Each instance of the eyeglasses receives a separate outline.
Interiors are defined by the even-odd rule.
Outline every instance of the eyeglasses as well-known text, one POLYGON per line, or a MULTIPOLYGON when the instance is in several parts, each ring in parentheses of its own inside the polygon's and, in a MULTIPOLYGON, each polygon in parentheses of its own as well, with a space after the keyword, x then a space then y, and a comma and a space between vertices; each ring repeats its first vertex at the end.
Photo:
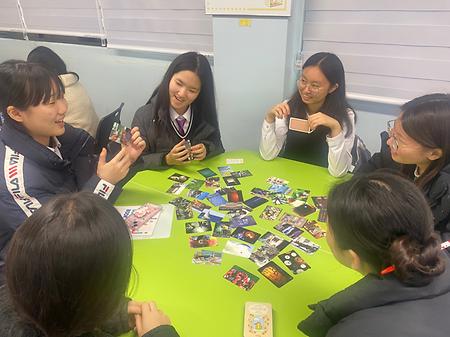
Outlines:
POLYGON ((319 84, 315 83, 308 82, 306 79, 302 78, 301 78, 297 80, 297 84, 299 88, 306 88, 308 87, 310 91, 314 94, 317 94, 322 88, 319 84))
POLYGON ((387 129, 389 136, 389 138, 393 138, 392 147, 394 151, 397 151, 399 147, 399 143, 397 139, 394 134, 394 132, 395 120, 389 120, 387 123, 387 129))

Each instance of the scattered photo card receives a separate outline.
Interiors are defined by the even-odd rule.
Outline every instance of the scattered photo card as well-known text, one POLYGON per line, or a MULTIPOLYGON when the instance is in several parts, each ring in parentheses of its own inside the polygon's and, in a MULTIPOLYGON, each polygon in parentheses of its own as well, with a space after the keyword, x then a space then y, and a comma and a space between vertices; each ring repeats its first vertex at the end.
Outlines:
POLYGON ((316 221, 307 221, 307 222, 303 227, 307 232, 311 234, 314 238, 318 239, 326 236, 326 232, 319 227, 316 221))
POLYGON ((273 194, 273 193, 288 194, 292 191, 291 190, 288 185, 283 185, 273 184, 275 185, 271 185, 268 190, 273 194))
POLYGON ((227 202, 220 194, 216 193, 212 194, 211 194, 206 197, 209 202, 213 205, 215 206, 219 206, 227 203, 227 202))
MULTIPOLYGON (((230 211, 239 210, 245 208, 250 209, 242 203, 240 202, 229 202, 225 204, 219 206, 219 210, 226 211, 230 211)), ((251 209, 250 210, 251 212, 251 209)))
POLYGON ((231 176, 227 177, 223 177, 223 179, 227 186, 233 186, 240 185, 240 181, 236 178, 231 176))
POLYGON ((201 169, 197 171, 199 173, 206 178, 212 177, 217 175, 217 173, 216 173, 210 169, 208 168, 203 168, 205 169, 201 169))
POLYGON ((197 236, 193 236, 189 237, 190 247, 193 248, 211 247, 217 245, 217 238, 209 236, 210 235, 201 235, 197 236))
POLYGON ((237 178, 242 178, 252 176, 251 172, 248 170, 243 170, 241 171, 231 172, 231 176, 237 178))
POLYGON ((289 243, 289 241, 285 240, 277 235, 270 232, 266 232, 264 235, 259 238, 259 242, 260 240, 262 242, 264 246, 269 246, 273 247, 277 250, 280 251, 284 249, 289 243))
POLYGON ((228 254, 242 257, 249 258, 253 249, 253 246, 249 244, 228 240, 225 245, 223 252, 228 254))
POLYGON ((327 196, 313 196, 312 199, 315 206, 320 209, 326 209, 327 207, 327 196))
POLYGON ((218 265, 222 264, 222 254, 223 253, 206 250, 195 251, 192 261, 195 264, 218 265))
POLYGON ((304 218, 299 216, 286 213, 285 213, 280 220, 280 222, 285 223, 291 224, 296 226, 300 228, 301 227, 307 222, 307 219, 304 218))
POLYGON ((305 203, 293 209, 293 211, 297 214, 304 217, 309 215, 315 212, 316 210, 316 208, 305 203))
POLYGON ((276 286, 279 288, 283 286, 287 283, 293 279, 293 277, 291 276, 285 271, 280 267, 276 265, 272 260, 265 265, 258 269, 259 272, 276 286))
POLYGON ((276 256, 280 252, 275 247, 271 246, 261 246, 255 251, 250 255, 249 259, 258 265, 258 267, 261 267, 266 264, 276 256))
POLYGON ((197 190, 191 189, 193 190, 189 190, 188 195, 188 197, 194 198, 200 200, 202 200, 206 198, 209 194, 208 192, 200 191, 201 190, 197 190))
POLYGON ((317 220, 321 222, 326 222, 328 221, 328 217, 327 210, 326 208, 321 208, 319 211, 318 217, 317 220))
POLYGON ((300 256, 298 253, 293 250, 292 251, 285 253, 281 254, 278 256, 284 265, 294 273, 292 274, 299 274, 311 268, 300 256))
POLYGON ((281 178, 273 177, 271 177, 266 180, 267 182, 268 183, 273 185, 274 184, 281 185, 285 185, 289 184, 289 181, 285 180, 281 178))
POLYGON ((167 178, 176 182, 182 183, 188 180, 189 178, 188 176, 182 175, 178 173, 174 173, 169 177, 167 178))
POLYGON ((222 187, 224 188, 219 188, 214 190, 216 194, 217 193, 218 193, 222 195, 227 195, 229 192, 236 191, 236 188, 232 187, 222 187))
POLYGON ((208 177, 210 178, 206 178, 205 182, 205 186, 211 188, 216 188, 220 187, 220 182, 219 177, 208 177))
POLYGON ((227 213, 227 217, 230 219, 238 218, 242 218, 248 215, 248 214, 252 211, 247 209, 249 208, 242 208, 238 209, 232 210, 227 213))
POLYGON ((263 211, 260 216, 261 219, 270 220, 276 220, 281 213, 282 211, 282 209, 277 207, 271 206, 266 206, 266 207, 263 211))
POLYGON ((301 189, 297 189, 293 191, 291 195, 291 198, 295 200, 299 200, 305 202, 306 202, 310 194, 310 190, 301 189))
POLYGON ((243 202, 243 200, 242 191, 238 190, 234 190, 236 191, 231 191, 227 193, 227 197, 229 202, 234 203, 243 202))
POLYGON ((193 212, 191 207, 190 205, 186 207, 176 208, 176 216, 177 220, 184 220, 193 218, 193 212))
POLYGON ((256 196, 264 198, 266 198, 266 199, 270 197, 270 192, 267 190, 266 190, 259 188, 253 188, 250 193, 251 193, 256 196))
POLYGON ((194 222, 187 222, 185 225, 185 229, 187 234, 200 233, 211 231, 212 229, 211 225, 209 221, 198 221, 194 222))
POLYGON ((232 166, 222 166, 218 167, 219 172, 221 176, 226 177, 226 176, 230 176, 233 171, 231 167, 232 166))
POLYGON ((240 227, 244 227, 256 225, 256 221, 255 220, 251 215, 249 215, 242 217, 238 218, 236 217, 231 219, 231 227, 235 228, 240 227))
POLYGON ((271 194, 271 199, 274 204, 277 205, 287 204, 288 202, 288 198, 285 194, 279 193, 275 193, 271 194))
POLYGON ((235 265, 224 275, 225 279, 231 282, 240 288, 245 290, 248 291, 254 286, 259 279, 258 277, 239 267, 235 265))
POLYGON ((207 205, 199 200, 194 200, 191 202, 191 206, 194 211, 201 212, 206 209, 210 209, 212 207, 208 205, 207 205))
POLYGON ((248 229, 246 229, 242 227, 237 227, 231 236, 237 239, 253 244, 257 241, 261 234, 258 233, 248 229))
POLYGON ((109 140, 115 142, 119 144, 127 145, 131 140, 132 137, 131 133, 131 129, 124 126, 117 122, 114 122, 109 136, 109 140))
POLYGON ((177 197, 179 198, 174 199, 168 202, 178 208, 185 208, 190 206, 191 205, 191 201, 182 197, 177 197))
POLYGON ((201 219, 206 219, 216 223, 219 222, 221 222, 225 215, 221 213, 214 210, 209 209, 205 209, 203 212, 198 215, 198 218, 201 219))
POLYGON ((320 246, 309 240, 301 236, 299 236, 290 242, 292 245, 296 247, 309 254, 312 254, 317 251, 320 247, 320 246))
POLYGON ((232 234, 233 229, 228 222, 221 222, 215 224, 214 230, 212 235, 215 237, 218 237, 227 238, 231 237, 231 232, 232 234))
POLYGON ((244 201, 244 204, 253 209, 267 202, 268 200, 264 198, 256 196, 253 197, 244 201))
POLYGON ((182 183, 175 182, 167 191, 166 193, 174 194, 177 195, 181 194, 181 193, 185 188, 187 186, 182 183))
POLYGON ((194 179, 192 179, 186 186, 187 189, 194 190, 198 190, 205 182, 204 180, 194 179))
POLYGON ((295 225, 294 225, 287 223, 281 223, 277 225, 274 228, 284 234, 290 238, 294 239, 300 236, 304 231, 295 225))

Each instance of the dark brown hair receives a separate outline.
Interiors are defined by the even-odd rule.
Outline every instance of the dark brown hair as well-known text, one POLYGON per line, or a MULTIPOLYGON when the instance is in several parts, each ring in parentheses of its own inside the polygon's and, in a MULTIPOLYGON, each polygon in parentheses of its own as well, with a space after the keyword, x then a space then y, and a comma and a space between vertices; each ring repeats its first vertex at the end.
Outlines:
POLYGON ((405 284, 412 286, 420 286, 428 284, 433 278, 444 271, 445 267, 440 248, 440 239, 434 231, 433 217, 430 209, 421 191, 410 180, 389 172, 376 172, 371 174, 355 176, 350 180, 334 187, 329 193, 328 208, 329 225, 334 234, 335 240, 339 248, 352 250, 374 269, 379 271, 394 264, 396 277, 405 284))
POLYGON ((442 150, 442 157, 431 162, 429 166, 416 181, 417 185, 422 188, 426 186, 450 161, 450 95, 446 94, 436 93, 418 97, 404 104, 401 108, 402 113, 400 117, 404 131, 413 139, 423 146, 431 149, 438 148, 442 150))
POLYGON ((54 98, 62 98, 64 95, 64 87, 61 81, 57 75, 39 64, 16 60, 9 60, 0 64, 0 111, 3 113, 6 123, 15 123, 9 116, 6 111, 8 106, 13 106, 21 110, 25 110, 31 106, 36 106, 42 103, 47 104, 54 98))
POLYGON ((132 265, 132 248, 128 229, 121 216, 108 201, 92 193, 80 192, 78 193, 58 196, 45 204, 23 223, 12 238, 7 256, 6 271, 7 287, 14 306, 19 315, 50 337, 75 336, 96 329, 114 314, 127 289, 132 265))

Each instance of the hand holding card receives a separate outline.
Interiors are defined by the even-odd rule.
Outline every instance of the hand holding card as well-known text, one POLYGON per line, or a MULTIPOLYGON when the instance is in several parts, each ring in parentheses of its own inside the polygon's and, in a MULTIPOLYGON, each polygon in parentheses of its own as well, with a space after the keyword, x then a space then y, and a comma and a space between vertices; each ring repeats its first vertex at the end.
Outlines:
POLYGON ((312 132, 314 130, 311 130, 310 125, 308 120, 296 118, 291 117, 289 120, 289 130, 291 130, 299 132, 308 133, 308 134, 312 132))

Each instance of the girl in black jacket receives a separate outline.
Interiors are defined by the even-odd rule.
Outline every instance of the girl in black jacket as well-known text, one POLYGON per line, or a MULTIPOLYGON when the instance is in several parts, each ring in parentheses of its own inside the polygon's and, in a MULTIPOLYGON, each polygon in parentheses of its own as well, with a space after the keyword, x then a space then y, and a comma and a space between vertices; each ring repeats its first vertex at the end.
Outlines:
POLYGON ((393 173, 380 172, 367 175, 361 175, 332 189, 329 195, 328 206, 328 226, 327 241, 336 259, 344 265, 361 273, 365 276, 358 282, 328 299, 312 306, 313 314, 299 324, 299 329, 309 336, 346 337, 350 336, 391 337, 405 336, 412 337, 443 337, 448 335, 448 311, 450 307, 450 271, 448 267, 448 258, 441 251, 439 236, 434 232, 432 214, 420 190, 411 182, 393 173))
POLYGON ((191 160, 200 160, 224 152, 219 129, 215 100, 213 77, 210 66, 206 57, 195 52, 189 52, 180 55, 171 63, 160 84, 154 91, 147 104, 137 110, 132 123, 133 126, 138 126, 147 145, 146 150, 142 156, 145 168, 161 168, 174 165, 182 165, 191 160))
POLYGON ((450 94, 430 94, 413 99, 402 106, 400 116, 395 120, 388 122, 388 133, 382 133, 382 144, 381 151, 373 155, 369 162, 358 170, 358 173, 366 173, 382 168, 389 168, 404 172, 424 193, 433 212, 435 228, 441 235, 443 240, 450 240, 450 94))
POLYGON ((108 201, 87 191, 55 197, 29 217, 13 236, 7 258, 6 287, 0 288, 0 337, 72 337, 117 336, 136 327, 139 337, 179 337, 166 315, 158 310, 153 302, 135 302, 125 297, 132 269, 132 246, 127 226, 120 215, 108 201))

